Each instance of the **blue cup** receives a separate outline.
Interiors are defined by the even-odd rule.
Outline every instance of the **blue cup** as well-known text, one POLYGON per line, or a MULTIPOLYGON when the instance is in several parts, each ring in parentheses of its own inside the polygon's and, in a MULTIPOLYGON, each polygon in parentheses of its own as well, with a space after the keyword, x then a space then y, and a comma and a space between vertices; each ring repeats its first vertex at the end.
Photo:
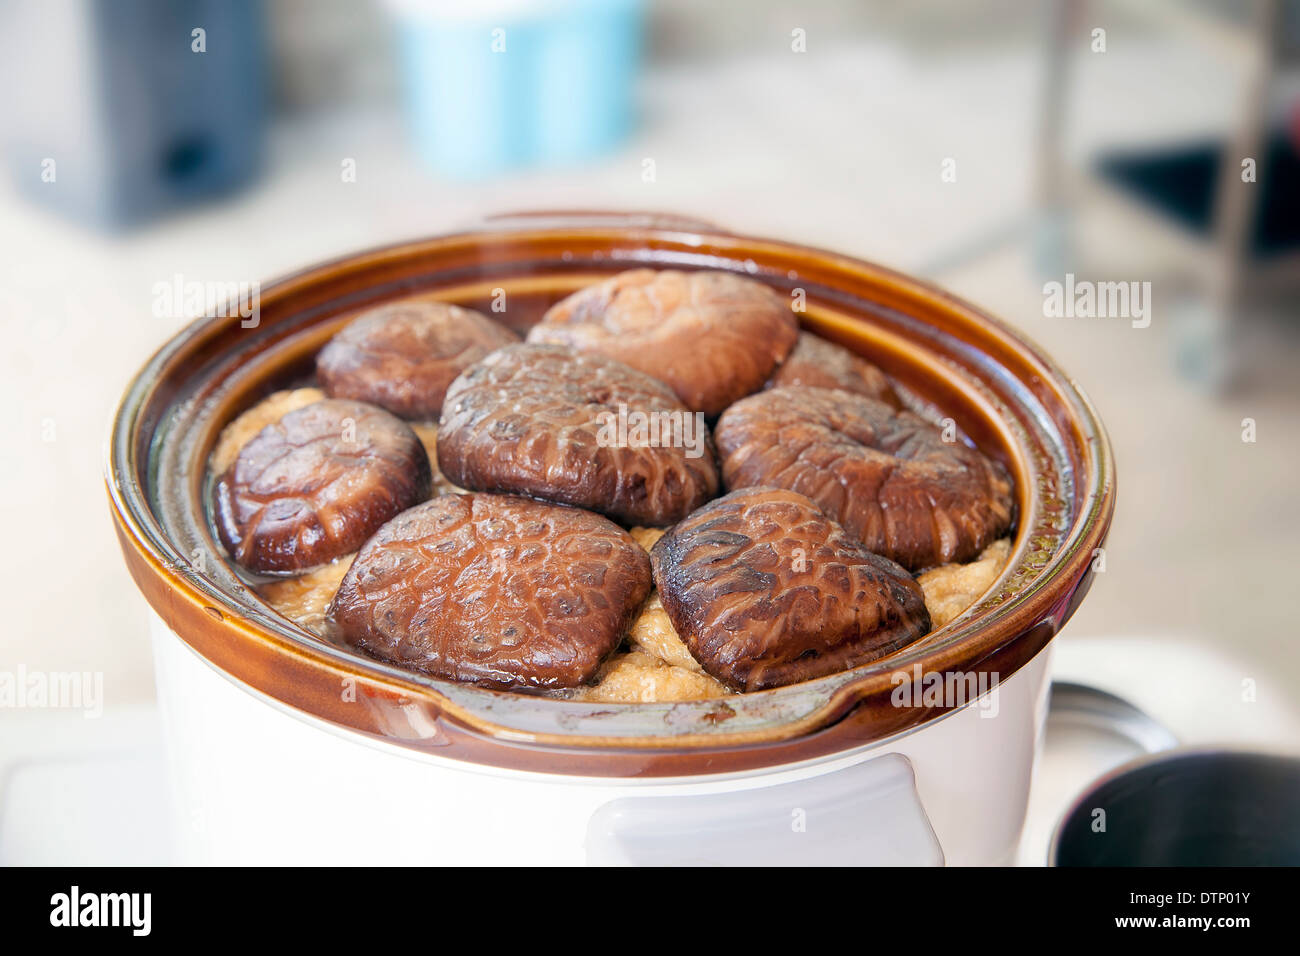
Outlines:
POLYGON ((514 2, 454 14, 447 5, 407 0, 398 7, 396 18, 409 124, 417 150, 437 171, 454 178, 479 179, 525 165, 575 163, 606 152, 626 135, 632 126, 634 82, 639 61, 644 0, 565 0, 550 4, 514 2))

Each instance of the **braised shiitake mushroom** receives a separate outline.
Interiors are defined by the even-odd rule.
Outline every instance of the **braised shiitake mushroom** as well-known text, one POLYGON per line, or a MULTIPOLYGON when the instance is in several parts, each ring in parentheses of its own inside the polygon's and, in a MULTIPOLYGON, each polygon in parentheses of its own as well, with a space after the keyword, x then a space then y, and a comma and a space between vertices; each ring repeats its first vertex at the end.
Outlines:
POLYGON ((739 398, 757 391, 794 346, 798 335, 797 321, 787 303, 768 286, 730 273, 639 269, 623 273, 574 294, 553 306, 527 336, 530 342, 557 344, 606 355, 666 382, 689 408, 714 417, 739 398))
POLYGON ((456 485, 471 490, 521 494, 592 509, 628 524, 665 525, 678 520, 717 494, 719 485, 712 439, 706 424, 693 415, 663 383, 613 359, 552 346, 521 344, 499 350, 463 373, 448 391, 439 427, 438 458, 442 472, 456 485))
POLYGON ((317 374, 330 396, 365 401, 384 408, 403 418, 420 421, 437 421, 448 386, 466 368, 498 348, 519 340, 515 333, 475 311, 423 298, 396 302, 366 312, 345 326, 321 351, 317 358, 317 374))
POLYGON ((380 408, 359 402, 326 398, 290 412, 245 443, 228 469, 218 477, 214 490, 214 517, 220 539, 235 561, 251 571, 270 573, 295 572, 318 566, 356 550, 383 522, 430 495, 431 467, 423 446, 408 424, 380 408))
POLYGON ((769 379, 764 387, 769 389, 785 386, 805 386, 841 389, 881 400, 896 408, 903 407, 890 381, 883 371, 843 347, 807 332, 801 332, 795 347, 769 379))
POLYGON ((707 673, 736 690, 753 691, 816 678, 870 662, 908 644, 930 631, 930 622, 921 588, 901 566, 866 549, 803 495, 774 488, 748 488, 712 501, 666 533, 651 551, 655 585, 676 631, 707 673))
POLYGON ((590 681, 605 658, 617 648, 651 586, 648 556, 624 529, 589 511, 502 494, 442 495, 405 512, 383 526, 359 552, 326 613, 342 642, 377 657, 432 676, 502 689, 552 689, 576 687, 590 681))
POLYGON ((945 441, 942 430, 911 412, 899 412, 884 402, 842 390, 787 385, 736 402, 720 419, 715 430, 727 489, 764 485, 783 488, 806 495, 868 548, 915 571, 947 563, 970 561, 1011 526, 1014 516, 1011 481, 1004 467, 961 440, 945 441))

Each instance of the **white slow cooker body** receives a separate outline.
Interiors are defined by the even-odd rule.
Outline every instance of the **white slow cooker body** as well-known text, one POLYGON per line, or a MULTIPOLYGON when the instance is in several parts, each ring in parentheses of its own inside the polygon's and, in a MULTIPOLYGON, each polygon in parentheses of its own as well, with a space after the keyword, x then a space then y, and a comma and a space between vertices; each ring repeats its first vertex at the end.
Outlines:
POLYGON ((179 862, 190 864, 671 864, 1004 864, 1013 861, 1025 815, 1032 769, 1046 709, 1049 651, 1045 650, 998 686, 996 709, 980 700, 897 738, 814 761, 734 774, 680 778, 589 778, 489 768, 391 745, 328 724, 267 699, 211 666, 154 616, 152 627, 158 685, 174 785, 174 840, 179 862))

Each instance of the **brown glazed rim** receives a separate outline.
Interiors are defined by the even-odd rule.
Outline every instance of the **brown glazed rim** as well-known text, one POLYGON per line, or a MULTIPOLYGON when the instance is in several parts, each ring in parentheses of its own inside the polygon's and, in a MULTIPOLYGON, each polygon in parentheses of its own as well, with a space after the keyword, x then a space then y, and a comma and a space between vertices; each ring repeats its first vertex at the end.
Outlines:
POLYGON ((307 269, 262 288, 257 327, 242 329, 239 316, 199 319, 166 343, 133 379, 114 418, 106 480, 120 543, 133 580, 165 624, 207 662, 251 691, 345 729, 445 757, 502 767, 589 776, 674 776, 741 771, 823 757, 911 731, 949 712, 949 707, 898 707, 890 701, 902 673, 989 673, 1004 681, 1045 647, 1087 592, 1094 555, 1104 541, 1114 508, 1114 467, 1108 440, 1094 409, 1075 384, 1035 346, 980 310, 925 283, 860 260, 790 243, 734 235, 695 220, 652 215, 552 213, 509 217, 478 230, 387 246, 307 269), (269 391, 301 379, 315 352, 351 314, 383 301, 418 294, 484 307, 498 288, 536 314, 548 303, 601 276, 636 266, 727 269, 806 296, 805 326, 860 352, 885 368, 925 408, 943 408, 982 449, 1004 460, 1016 478, 1020 518, 1009 564, 993 587, 957 620, 884 660, 816 681, 720 700, 641 704, 596 704, 498 692, 422 677, 333 646, 270 611, 224 562, 207 523, 205 462, 221 426, 269 391))

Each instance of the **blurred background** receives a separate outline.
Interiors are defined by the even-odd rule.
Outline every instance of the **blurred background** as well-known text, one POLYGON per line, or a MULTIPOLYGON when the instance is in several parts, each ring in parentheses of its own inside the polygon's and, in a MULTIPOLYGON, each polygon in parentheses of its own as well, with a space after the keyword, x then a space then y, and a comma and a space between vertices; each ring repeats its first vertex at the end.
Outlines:
POLYGON ((1062 654, 1093 652, 1091 667, 1162 689, 1153 707, 1189 736, 1294 741, 1300 668, 1295 617, 1300 326, 1294 301, 1300 277, 1300 3, 1160 0, 1094 2, 769 0, 493 0, 474 4, 411 0, 7 0, 0 8, 4 185, 0 190, 0 300, 7 346, 0 351, 7 590, 0 668, 103 672, 106 711, 149 707, 153 692, 143 604, 121 565, 102 490, 102 452, 112 410, 131 373, 189 317, 157 306, 159 283, 260 281, 364 247, 471 226, 494 213, 546 209, 648 210, 684 214, 735 230, 827 247, 927 277, 1006 319, 1049 351, 1095 400, 1116 444, 1121 490, 1105 571, 1061 640, 1062 654), (1150 322, 1048 315, 1043 285, 1077 279, 1151 282, 1150 322), (1245 680, 1258 681, 1258 699, 1242 703, 1245 680))

